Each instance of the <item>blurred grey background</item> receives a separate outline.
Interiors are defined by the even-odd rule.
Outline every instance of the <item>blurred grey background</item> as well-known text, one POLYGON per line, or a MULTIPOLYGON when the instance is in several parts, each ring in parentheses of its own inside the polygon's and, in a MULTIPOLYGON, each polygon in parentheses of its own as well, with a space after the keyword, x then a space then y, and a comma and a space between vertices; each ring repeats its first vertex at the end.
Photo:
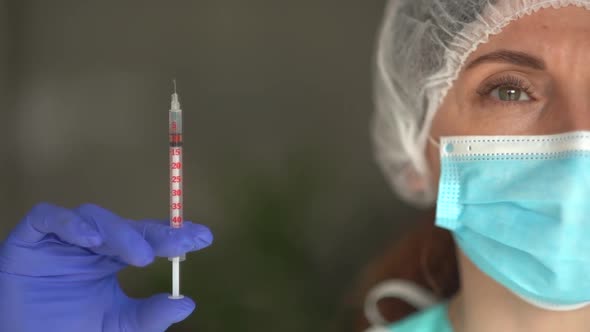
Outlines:
MULTIPOLYGON (((199 309, 187 320, 169 331, 351 331, 351 313, 358 309, 349 298, 366 263, 396 237, 416 212, 398 202, 373 161, 369 130, 371 110, 371 64, 376 32, 385 1, 331 0, 266 1, 262 0, 139 1, 1 0, 0 5, 0 81, 2 150, 0 202, 3 238, 33 204, 42 200, 70 207, 90 201, 130 218, 168 218, 167 114, 173 78, 177 78, 185 119, 185 218, 210 225, 216 237, 213 247, 189 256, 183 271, 183 292, 196 300, 199 309)), ((170 264, 163 258, 146 269, 130 269, 120 275, 125 288, 135 297, 169 291, 170 264)))

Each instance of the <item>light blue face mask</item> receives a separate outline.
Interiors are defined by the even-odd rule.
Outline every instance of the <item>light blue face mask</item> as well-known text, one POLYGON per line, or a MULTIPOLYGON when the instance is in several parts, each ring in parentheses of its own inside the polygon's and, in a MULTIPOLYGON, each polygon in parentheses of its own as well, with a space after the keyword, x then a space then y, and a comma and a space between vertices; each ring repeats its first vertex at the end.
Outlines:
POLYGON ((476 266, 517 295, 533 304, 546 309, 557 310, 571 310, 590 304, 590 131, 544 136, 482 136, 444 137, 440 143, 441 172, 437 206, 436 224, 453 232, 457 244, 476 266))

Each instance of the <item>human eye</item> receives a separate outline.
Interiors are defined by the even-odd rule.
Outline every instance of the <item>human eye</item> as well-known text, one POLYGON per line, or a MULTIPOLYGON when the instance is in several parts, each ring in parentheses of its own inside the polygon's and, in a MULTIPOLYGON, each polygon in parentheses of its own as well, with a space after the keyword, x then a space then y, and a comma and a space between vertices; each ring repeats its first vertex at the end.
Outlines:
POLYGON ((509 86, 500 86, 491 91, 490 96, 502 101, 512 102, 517 101, 530 101, 531 97, 524 90, 517 87, 509 86))
POLYGON ((506 104, 523 103, 530 102, 535 100, 532 85, 522 78, 511 75, 505 75, 490 80, 484 83, 482 87, 477 92, 481 97, 489 99, 494 102, 506 104))

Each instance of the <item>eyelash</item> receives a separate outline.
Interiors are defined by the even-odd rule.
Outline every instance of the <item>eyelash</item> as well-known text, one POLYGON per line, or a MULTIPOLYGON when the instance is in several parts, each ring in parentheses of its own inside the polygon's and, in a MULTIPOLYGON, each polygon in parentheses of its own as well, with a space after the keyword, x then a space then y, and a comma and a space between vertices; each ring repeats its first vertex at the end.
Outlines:
POLYGON ((530 84, 523 79, 515 76, 509 75, 499 77, 490 81, 486 82, 484 86, 477 90, 477 92, 480 96, 485 98, 494 99, 495 102, 503 104, 514 104, 523 103, 523 101, 504 101, 495 99, 490 96, 490 93, 497 88, 504 87, 510 87, 515 88, 521 90, 525 93, 530 97, 531 101, 534 101, 535 99, 533 88, 530 84))

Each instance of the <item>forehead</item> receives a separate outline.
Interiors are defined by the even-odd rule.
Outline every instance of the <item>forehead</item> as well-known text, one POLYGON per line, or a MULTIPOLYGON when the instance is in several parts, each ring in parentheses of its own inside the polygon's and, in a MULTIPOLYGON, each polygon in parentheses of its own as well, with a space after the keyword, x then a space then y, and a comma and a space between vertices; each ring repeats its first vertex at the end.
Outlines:
POLYGON ((480 45, 469 57, 468 62, 483 54, 498 50, 499 48, 525 52, 544 57, 552 55, 567 54, 573 48, 590 50, 590 10, 580 7, 570 6, 557 9, 551 8, 541 10, 511 22, 499 33, 490 37, 488 41, 480 45))

